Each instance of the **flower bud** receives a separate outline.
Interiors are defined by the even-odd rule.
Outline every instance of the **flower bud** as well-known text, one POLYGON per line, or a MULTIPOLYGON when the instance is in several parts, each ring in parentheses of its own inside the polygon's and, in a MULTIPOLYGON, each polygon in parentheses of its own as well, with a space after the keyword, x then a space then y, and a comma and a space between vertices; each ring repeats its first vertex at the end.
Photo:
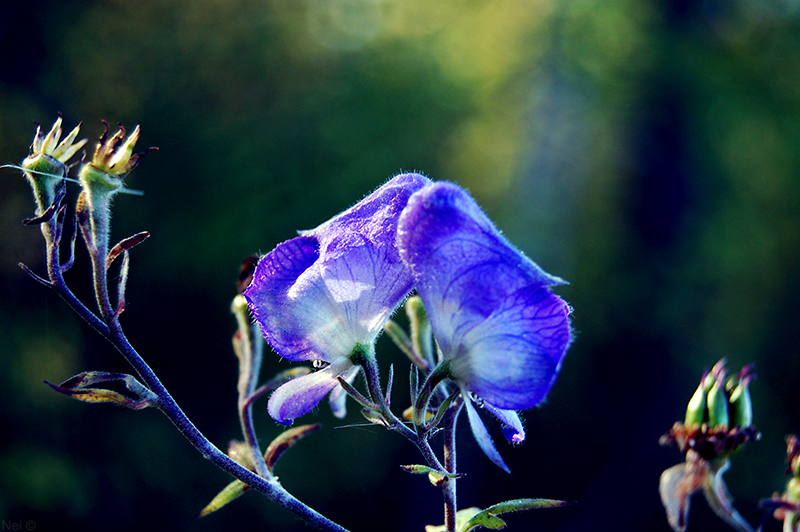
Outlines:
POLYGON ((730 410, 729 408, 730 420, 733 426, 738 426, 742 428, 746 428, 752 425, 753 420, 752 403, 748 387, 753 376, 747 375, 739 381, 739 382, 733 389, 730 396, 729 402, 730 410))
POLYGON ((729 425, 728 399, 721 381, 716 380, 708 393, 708 410, 709 426, 713 428, 727 426, 729 425))
POLYGON ((405 304, 405 309, 409 319, 410 331, 410 335, 415 353, 424 360, 425 360, 428 366, 432 366, 434 362, 433 357, 433 349, 432 332, 428 315, 421 298, 419 295, 412 295, 407 300, 405 304))
POLYGON ((31 154, 22 162, 22 168, 33 189, 38 208, 37 215, 42 215, 54 201, 57 188, 63 184, 68 171, 67 161, 79 151, 88 140, 84 139, 74 142, 80 130, 80 125, 74 128, 60 143, 62 118, 59 116, 49 132, 45 135, 39 125, 31 147, 31 154))
POLYGON ((706 421, 707 403, 707 395, 711 385, 706 385, 707 379, 705 373, 699 385, 694 394, 688 403, 684 423, 687 427, 692 426, 698 426, 706 421))
POLYGON ((87 212, 89 225, 88 232, 91 238, 90 246, 104 261, 108 246, 111 199, 125 187, 121 176, 134 168, 144 154, 151 150, 132 155, 133 146, 141 133, 138 125, 125 141, 125 129, 119 124, 119 131, 108 139, 108 124, 104 122, 106 128, 100 139, 91 162, 82 166, 79 172, 79 179, 83 190, 79 204, 87 212))

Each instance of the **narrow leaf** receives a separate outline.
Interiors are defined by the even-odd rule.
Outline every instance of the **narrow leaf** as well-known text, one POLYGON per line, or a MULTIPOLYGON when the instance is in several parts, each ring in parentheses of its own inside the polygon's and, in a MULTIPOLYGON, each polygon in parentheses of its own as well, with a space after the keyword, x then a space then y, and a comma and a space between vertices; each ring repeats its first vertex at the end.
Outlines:
POLYGON ((407 333, 394 321, 390 319, 384 326, 384 330, 397 347, 413 361, 416 357, 413 348, 411 340, 407 333))
POLYGON ((132 376, 127 374, 102 372, 83 372, 57 385, 45 381, 47 385, 58 392, 84 402, 95 403, 108 402, 136 410, 144 409, 157 401, 158 397, 132 376), (125 389, 130 392, 131 396, 107 388, 95 387, 96 384, 103 384, 112 382, 120 382, 124 384, 125 389))
POLYGON ((521 498, 502 502, 489 507, 485 511, 494 515, 498 515, 506 513, 534 509, 556 508, 569 506, 574 503, 568 501, 564 501, 551 499, 537 498, 521 498))
POLYGON ((199 513, 198 517, 204 517, 220 509, 240 496, 248 490, 250 486, 240 480, 236 479, 230 483, 212 499, 212 501, 199 513))
POLYGON ((464 528, 458 530, 465 532, 480 526, 496 530, 505 528, 506 523, 496 515, 524 510, 565 507, 573 503, 570 502, 550 499, 536 498, 524 498, 505 501, 494 505, 477 513, 467 521, 464 528))
POLYGON ((431 483, 436 486, 442 485, 446 479, 457 479, 462 477, 464 475, 457 473, 452 473, 427 466, 419 464, 412 464, 410 465, 401 465, 400 467, 406 471, 413 474, 427 474, 431 483))
POLYGON ((426 425, 425 430, 428 431, 433 429, 440 423, 448 409, 453 402, 460 394, 460 390, 457 389, 449 396, 442 403, 439 407, 435 417, 426 425))
POLYGON ((344 391, 364 408, 371 411, 376 411, 380 409, 373 402, 366 398, 351 384, 341 376, 339 376, 338 380, 344 391))
POLYGON ((56 212, 60 207, 63 200, 66 194, 66 188, 63 181, 62 182, 56 191, 55 196, 53 201, 42 214, 33 218, 25 219, 22 221, 23 225, 38 225, 47 222, 52 219, 56 212))
POLYGON ((136 234, 121 241, 110 250, 107 256, 106 265, 109 266, 120 254, 129 250, 144 241, 150 236, 149 232, 145 231, 136 234))
POLYGON ((291 447, 302 438, 312 433, 321 428, 321 424, 314 424, 310 425, 304 425, 291 428, 282 433, 269 444, 264 456, 268 469, 272 472, 280 457, 291 447))

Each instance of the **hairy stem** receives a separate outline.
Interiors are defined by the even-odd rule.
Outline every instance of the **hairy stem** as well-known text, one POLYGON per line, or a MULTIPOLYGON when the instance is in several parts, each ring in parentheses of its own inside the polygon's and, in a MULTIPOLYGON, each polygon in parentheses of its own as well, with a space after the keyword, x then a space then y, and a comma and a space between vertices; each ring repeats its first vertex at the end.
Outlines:
MULTIPOLYGON (((295 514, 317 529, 332 532, 349 532, 345 528, 317 512, 297 499, 284 489, 275 478, 263 478, 238 464, 207 439, 189 419, 150 367, 129 342, 110 303, 108 295, 105 245, 92 249, 92 258, 95 293, 102 317, 98 317, 81 302, 66 285, 59 262, 58 242, 48 238, 53 229, 49 227, 45 235, 48 251, 48 274, 51 286, 79 316, 85 320, 117 349, 138 374, 143 382, 158 398, 154 405, 158 407, 202 456, 233 476, 266 495, 270 499, 295 514)), ((248 425, 252 428, 252 420, 248 425)))
POLYGON ((374 356, 370 355, 360 356, 354 361, 362 367, 366 378, 367 386, 371 399, 380 409, 380 413, 389 429, 399 433, 415 445, 421 453, 429 466, 439 470, 445 469, 441 462, 432 449, 428 440, 427 433, 419 433, 409 427, 392 412, 385 399, 384 393, 381 388, 377 363, 374 356))
MULTIPOLYGON (((459 403, 450 407, 444 421, 444 464, 447 472, 455 475, 457 471, 455 428, 463 403, 459 403)), ((446 528, 448 532, 455 532, 457 507, 456 477, 449 477, 443 485, 444 511, 444 519, 446 528)))

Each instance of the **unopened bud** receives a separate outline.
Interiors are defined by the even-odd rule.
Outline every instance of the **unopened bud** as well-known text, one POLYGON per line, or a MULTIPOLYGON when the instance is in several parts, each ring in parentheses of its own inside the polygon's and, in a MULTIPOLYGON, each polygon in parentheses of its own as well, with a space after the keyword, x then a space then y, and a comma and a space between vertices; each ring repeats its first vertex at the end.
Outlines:
POLYGON ((410 331, 410 335, 414 350, 418 355, 430 365, 434 364, 433 355, 433 346, 432 331, 427 313, 421 298, 419 295, 413 295, 406 300, 405 309, 409 319, 410 331))
POLYGON ((729 426, 728 399, 721 381, 717 380, 710 389, 708 395, 708 403, 709 425, 713 428, 725 426, 729 426))
POLYGON ((707 396, 710 386, 706 385, 707 375, 704 375, 699 385, 687 406, 684 425, 689 426, 698 426, 706 421, 707 403, 707 396))
POLYGON ((752 403, 748 387, 752 377, 748 375, 739 381, 738 385, 734 387, 729 399, 730 407, 730 419, 733 426, 738 426, 742 428, 746 428, 752 425, 753 420, 752 403))
POLYGON ((31 147, 31 154, 22 162, 22 168, 33 189, 38 208, 37 215, 41 215, 54 202, 56 189, 63 184, 68 171, 68 161, 86 144, 86 139, 75 141, 79 133, 80 125, 73 129, 71 133, 61 141, 62 128, 62 119, 60 115, 51 129, 46 135, 39 125, 31 147))

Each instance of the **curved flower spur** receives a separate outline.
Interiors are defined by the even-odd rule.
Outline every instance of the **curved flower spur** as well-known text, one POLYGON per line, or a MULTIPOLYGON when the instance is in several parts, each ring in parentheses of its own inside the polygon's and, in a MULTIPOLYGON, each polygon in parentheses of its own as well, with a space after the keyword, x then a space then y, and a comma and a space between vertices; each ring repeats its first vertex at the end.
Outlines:
MULTIPOLYGON (((516 411, 534 407, 542 401, 554 382, 570 342, 569 305, 546 287, 566 283, 548 274, 509 243, 466 191, 452 183, 437 182, 413 194, 399 220, 397 245, 401 256, 414 274, 417 289, 426 308, 439 349, 439 363, 428 379, 428 393, 447 377, 458 385, 463 396, 473 434, 485 454, 500 468, 507 470, 472 402, 481 405, 502 422, 505 437, 516 444, 526 437, 516 411)), ((425 411, 428 406, 417 403, 417 410, 425 411)))
MULTIPOLYGON (((323 369, 292 380, 278 388, 269 399, 268 411, 276 421, 287 424, 314 408, 328 394, 339 386, 338 376, 351 381, 358 371, 357 359, 374 357, 374 344, 389 317, 412 289, 414 279, 395 248, 397 221, 410 196, 431 182, 420 174, 402 174, 392 179, 354 206, 319 226, 279 245, 259 261, 252 282, 244 294, 268 342, 281 357, 294 361, 320 361, 328 365, 323 369)), ((335 415, 344 416, 344 393, 334 393, 331 400, 335 415)))

